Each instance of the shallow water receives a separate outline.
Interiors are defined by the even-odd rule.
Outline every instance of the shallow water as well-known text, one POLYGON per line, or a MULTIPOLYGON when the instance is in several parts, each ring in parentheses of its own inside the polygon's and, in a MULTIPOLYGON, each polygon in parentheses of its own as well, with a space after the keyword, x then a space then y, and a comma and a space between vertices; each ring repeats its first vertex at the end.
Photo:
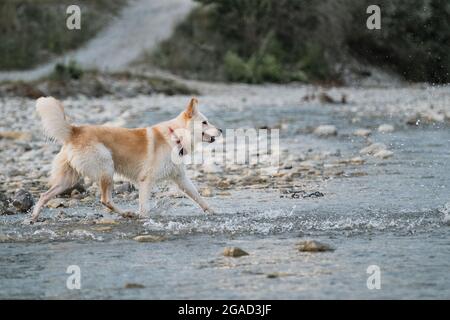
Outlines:
MULTIPOLYGON (((323 196, 293 198, 275 183, 269 187, 243 186, 229 189, 230 195, 217 195, 208 199, 220 212, 215 216, 205 216, 187 199, 170 197, 159 200, 149 220, 120 220, 103 231, 96 222, 100 215, 108 217, 99 205, 90 203, 65 209, 63 218, 55 218, 61 209, 46 209, 45 221, 32 226, 20 225, 23 216, 0 217, 0 298, 215 298, 269 299, 326 298, 401 298, 450 298, 450 221, 450 198, 448 184, 450 180, 450 131, 446 124, 415 127, 404 126, 401 118, 371 115, 352 122, 352 111, 339 111, 340 106, 328 106, 312 103, 298 106, 280 104, 271 110, 258 105, 230 107, 224 117, 219 105, 210 107, 206 113, 212 121, 225 128, 274 126, 281 123, 281 148, 289 150, 289 159, 310 153, 331 154, 325 162, 332 170, 336 159, 355 157, 367 143, 366 139, 350 135, 354 130, 361 127, 375 129, 379 124, 387 122, 397 125, 394 133, 384 134, 374 131, 369 140, 384 143, 394 152, 394 157, 384 160, 368 157, 364 165, 337 167, 343 174, 333 175, 324 173, 307 181, 300 179, 291 182, 292 188, 311 194, 319 191, 323 196), (306 239, 320 240, 333 246, 336 251, 321 253, 299 253, 294 244, 306 239), (79 265, 82 273, 81 290, 67 290, 65 269, 70 265, 79 265), (308 130, 321 124, 334 124, 338 129, 338 137, 317 138, 308 130), (369 290, 366 284, 369 265, 378 265, 381 271, 381 289, 369 290), (251 255, 237 259, 223 257, 222 252, 225 246, 239 246, 251 255), (137 243, 131 238, 144 233, 166 236, 166 241, 154 243, 137 243), (125 289, 127 283, 141 283, 145 288, 125 289)), ((149 111, 142 117, 131 117, 126 125, 133 126, 157 122, 176 114, 176 110, 149 111)), ((133 209, 137 207, 136 201, 121 200, 120 205, 133 209)))

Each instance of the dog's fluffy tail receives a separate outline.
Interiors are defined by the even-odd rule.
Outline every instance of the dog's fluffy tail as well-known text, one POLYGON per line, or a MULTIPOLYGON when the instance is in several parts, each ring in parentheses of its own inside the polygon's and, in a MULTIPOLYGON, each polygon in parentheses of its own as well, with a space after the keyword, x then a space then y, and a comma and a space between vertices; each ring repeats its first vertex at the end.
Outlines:
POLYGON ((45 135, 49 138, 56 140, 62 143, 66 142, 70 139, 72 132, 72 127, 67 121, 65 115, 63 106, 61 102, 56 99, 52 97, 40 97, 36 102, 36 109, 41 119, 45 135))

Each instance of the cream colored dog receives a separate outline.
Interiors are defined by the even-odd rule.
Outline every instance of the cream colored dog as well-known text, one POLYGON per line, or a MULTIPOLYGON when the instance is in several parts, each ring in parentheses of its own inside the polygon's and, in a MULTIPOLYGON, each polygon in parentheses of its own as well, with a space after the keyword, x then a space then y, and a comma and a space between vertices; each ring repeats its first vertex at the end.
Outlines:
POLYGON ((211 125, 203 114, 199 112, 197 99, 192 98, 186 109, 174 119, 146 128, 130 129, 123 128, 91 125, 76 126, 70 124, 66 119, 63 106, 61 102, 52 97, 40 97, 36 103, 36 109, 41 118, 45 134, 50 138, 63 144, 62 148, 53 161, 50 182, 51 188, 41 196, 34 208, 30 222, 36 221, 44 205, 52 198, 62 193, 76 184, 81 176, 85 176, 98 183, 101 191, 101 203, 109 209, 124 216, 129 214, 119 209, 114 203, 112 197, 114 172, 127 178, 139 187, 139 216, 147 216, 150 210, 149 199, 151 190, 158 180, 172 180, 206 212, 213 213, 213 211, 199 194, 196 188, 186 174, 182 161, 173 161, 174 149, 180 157, 190 152, 193 144, 204 142, 212 143, 223 131, 211 125), (195 122, 200 125, 202 134, 197 138, 192 134, 195 122))

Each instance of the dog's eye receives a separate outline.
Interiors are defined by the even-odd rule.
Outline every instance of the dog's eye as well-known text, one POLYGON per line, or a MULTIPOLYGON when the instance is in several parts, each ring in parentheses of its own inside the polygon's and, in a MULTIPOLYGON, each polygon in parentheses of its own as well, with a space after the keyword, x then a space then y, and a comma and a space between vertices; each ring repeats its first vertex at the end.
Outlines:
POLYGON ((202 123, 203 125, 207 125, 207 121, 203 121, 202 123))

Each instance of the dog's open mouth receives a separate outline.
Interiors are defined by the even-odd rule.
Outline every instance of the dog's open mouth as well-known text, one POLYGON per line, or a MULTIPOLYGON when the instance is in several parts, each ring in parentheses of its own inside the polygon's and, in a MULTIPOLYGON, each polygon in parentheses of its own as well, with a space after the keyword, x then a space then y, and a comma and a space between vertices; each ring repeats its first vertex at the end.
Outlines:
POLYGON ((203 136, 202 139, 203 142, 211 143, 215 142, 215 138, 216 139, 214 136, 210 136, 207 134, 203 133, 202 136, 203 136))

